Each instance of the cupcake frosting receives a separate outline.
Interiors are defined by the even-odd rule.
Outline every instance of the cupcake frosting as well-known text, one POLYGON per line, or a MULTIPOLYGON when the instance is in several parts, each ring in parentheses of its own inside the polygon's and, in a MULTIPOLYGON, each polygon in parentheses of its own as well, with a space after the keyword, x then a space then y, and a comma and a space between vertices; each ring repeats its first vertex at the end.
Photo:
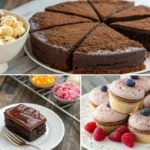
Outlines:
POLYGON ((116 95, 122 98, 130 100, 139 100, 143 98, 144 98, 145 93, 143 89, 139 84, 135 84, 135 86, 131 87, 130 87, 126 85, 126 81, 129 79, 125 78, 124 79, 120 79, 113 81, 111 85, 110 86, 110 91, 116 95))
MULTIPOLYGON (((89 99, 92 104, 93 102, 93 104, 98 106, 99 105, 109 101, 109 91, 108 93, 109 89, 107 91, 103 91, 99 88, 102 88, 99 86, 95 88, 89 93, 89 99)), ((109 85, 106 86, 109 88, 109 85)))
POLYGON ((139 76, 138 79, 135 80, 137 84, 141 85, 145 92, 146 92, 150 91, 150 79, 147 77, 143 76, 139 76))
POLYGON ((149 116, 145 116, 141 114, 141 110, 138 111, 132 114, 129 118, 129 125, 134 128, 140 130, 145 131, 149 131, 150 129, 150 114, 149 116))
POLYGON ((149 108, 150 110, 150 95, 147 95, 144 100, 144 106, 145 108, 149 108))
POLYGON ((105 103, 101 105, 96 108, 94 112, 94 117, 97 121, 104 122, 108 122, 106 123, 111 122, 116 122, 121 121, 127 118, 129 116, 126 114, 124 114, 117 112, 110 107, 107 106, 107 103, 105 103))

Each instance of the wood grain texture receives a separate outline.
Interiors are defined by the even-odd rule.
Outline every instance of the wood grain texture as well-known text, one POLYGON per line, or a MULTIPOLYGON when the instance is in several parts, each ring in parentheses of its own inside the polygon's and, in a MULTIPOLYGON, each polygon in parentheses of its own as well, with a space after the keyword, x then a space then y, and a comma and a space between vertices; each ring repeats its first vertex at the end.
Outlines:
MULTIPOLYGON (((41 105, 51 109, 52 110, 58 114, 64 123, 65 127, 65 135, 63 141, 53 150, 79 150, 80 148, 80 124, 75 121, 68 116, 63 113, 59 110, 55 108, 55 107, 51 105, 43 99, 38 96, 31 91, 26 88, 22 85, 17 82, 9 76, 0 76, 0 108, 4 107, 11 104, 20 103, 31 103, 41 105)), ((73 111, 71 112, 77 113, 77 107, 80 108, 79 104, 78 102, 77 106, 71 107, 70 107, 68 111, 73 111)), ((51 121, 53 121, 52 119, 51 121)))
POLYGON ((1 8, 9 10, 24 4, 30 1, 33 1, 31 0, 0 0, 0 8, 1 8))

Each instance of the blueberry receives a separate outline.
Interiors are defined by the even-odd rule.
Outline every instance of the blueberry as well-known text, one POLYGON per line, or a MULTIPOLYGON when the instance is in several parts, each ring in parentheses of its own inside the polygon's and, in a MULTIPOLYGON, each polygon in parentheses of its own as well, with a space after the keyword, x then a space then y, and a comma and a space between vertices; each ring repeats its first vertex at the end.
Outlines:
POLYGON ((131 79, 137 80, 139 77, 139 76, 134 75, 130 77, 132 78, 131 79))
POLYGON ((106 105, 107 107, 111 107, 109 101, 106 105))
POLYGON ((108 88, 106 87, 108 86, 104 85, 100 87, 101 91, 106 92, 108 88))
POLYGON ((145 116, 148 116, 150 114, 150 110, 148 108, 144 108, 141 110, 141 114, 145 116))
POLYGON ((131 79, 129 79, 126 81, 126 85, 130 87, 134 87, 135 85, 135 81, 131 79))

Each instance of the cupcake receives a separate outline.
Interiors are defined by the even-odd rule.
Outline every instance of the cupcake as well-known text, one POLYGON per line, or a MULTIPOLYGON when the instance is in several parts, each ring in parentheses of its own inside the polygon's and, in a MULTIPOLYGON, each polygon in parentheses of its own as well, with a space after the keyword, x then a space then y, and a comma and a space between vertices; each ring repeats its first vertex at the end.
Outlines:
POLYGON ((135 111, 139 108, 139 106, 144 99, 144 95, 145 93, 143 89, 140 85, 136 84, 137 83, 134 80, 130 79, 123 78, 125 79, 120 79, 113 81, 111 85, 110 84, 109 96, 110 104, 112 108, 118 112, 122 113, 126 113, 127 114, 131 113, 135 111))
POLYGON ((126 124, 128 119, 128 114, 124 114, 117 112, 111 108, 109 102, 102 104, 95 109, 93 116, 94 120, 96 123, 97 127, 100 127, 104 129, 108 134, 112 132, 117 129, 120 125, 126 124))
POLYGON ((132 114, 129 118, 128 125, 128 129, 129 127, 130 132, 134 133, 135 137, 136 137, 136 141, 142 143, 150 143, 150 110, 148 108, 144 108, 140 110, 139 110, 132 114))
POLYGON ((150 79, 148 77, 144 76, 131 76, 131 79, 135 80, 136 84, 137 84, 141 85, 143 89, 145 92, 145 96, 149 95, 150 93, 150 79))
POLYGON ((104 86, 97 87, 92 90, 89 94, 89 104, 92 110, 93 112, 95 108, 100 105, 104 103, 109 101, 109 96, 108 87, 109 89, 108 85, 102 85, 104 86))
POLYGON ((150 110, 150 94, 146 96, 144 100, 144 106, 145 108, 149 108, 150 110))

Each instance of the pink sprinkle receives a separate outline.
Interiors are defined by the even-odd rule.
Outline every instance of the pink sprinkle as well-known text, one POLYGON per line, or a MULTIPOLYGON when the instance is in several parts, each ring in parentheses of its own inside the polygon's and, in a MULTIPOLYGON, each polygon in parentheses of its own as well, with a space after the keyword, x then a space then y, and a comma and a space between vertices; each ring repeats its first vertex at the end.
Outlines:
POLYGON ((56 97, 66 100, 74 100, 80 96, 80 90, 78 86, 77 85, 70 82, 67 82, 63 83, 55 85, 54 89, 53 87, 53 92, 56 97))

